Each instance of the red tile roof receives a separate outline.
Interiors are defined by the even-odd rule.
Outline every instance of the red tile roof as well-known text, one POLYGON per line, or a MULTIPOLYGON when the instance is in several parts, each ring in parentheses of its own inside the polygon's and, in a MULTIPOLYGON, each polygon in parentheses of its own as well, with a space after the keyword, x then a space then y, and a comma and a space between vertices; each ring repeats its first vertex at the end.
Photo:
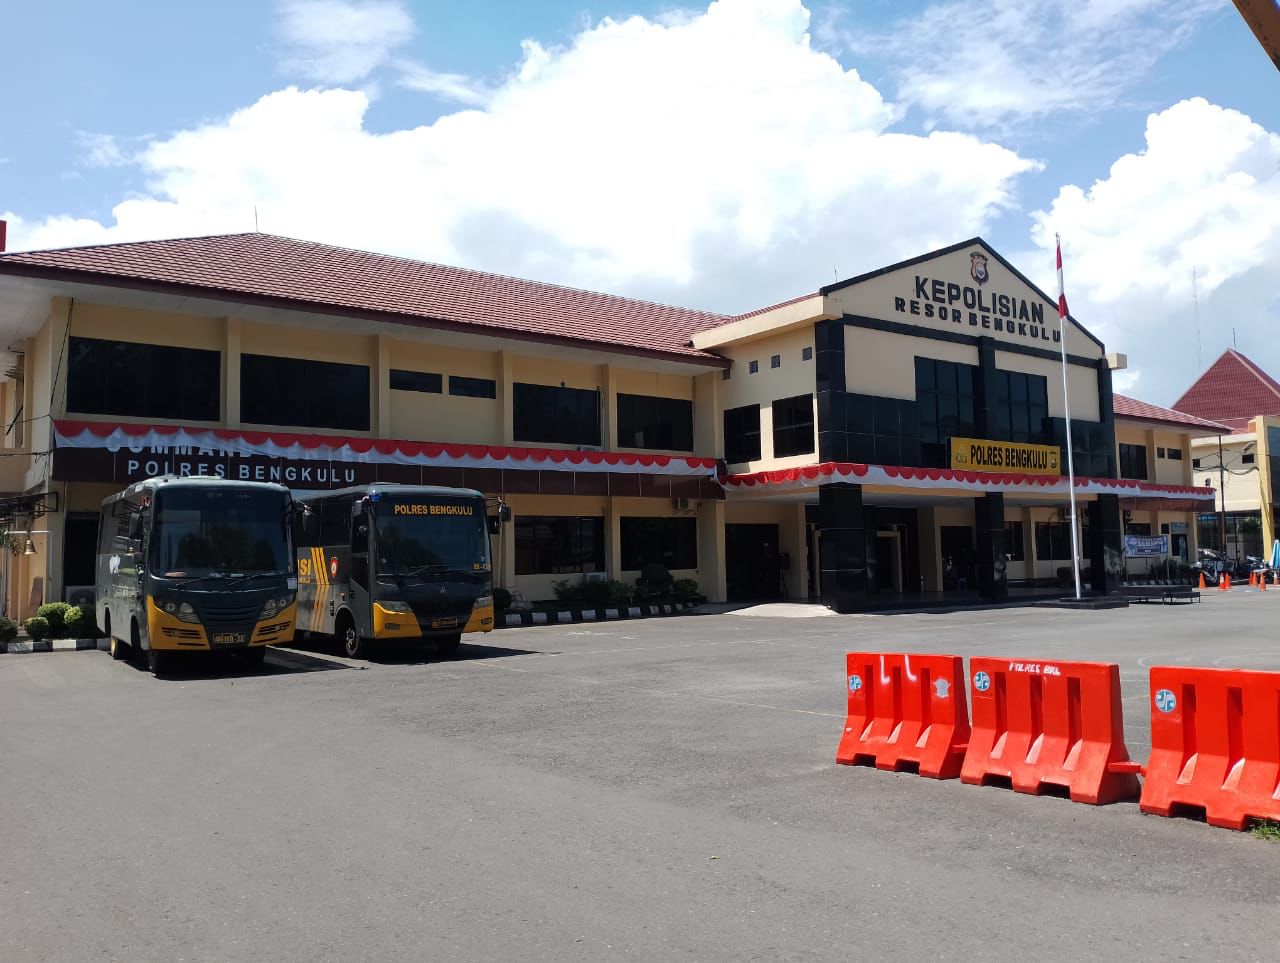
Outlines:
POLYGON ((1234 349, 1227 349, 1174 404, 1174 409, 1221 422, 1247 420, 1259 415, 1280 414, 1280 384, 1251 360, 1234 349))
POLYGON ((259 233, 245 233, 13 253, 0 255, 0 274, 15 274, 183 293, 416 325, 590 346, 602 344, 626 352, 724 366, 721 358, 688 345, 692 332, 731 320, 730 316, 669 306, 470 270, 259 233))
POLYGON ((1119 394, 1113 394, 1113 411, 1117 417, 1164 423, 1194 429, 1198 429, 1225 434, 1229 433, 1229 426, 1170 409, 1148 403, 1119 394))

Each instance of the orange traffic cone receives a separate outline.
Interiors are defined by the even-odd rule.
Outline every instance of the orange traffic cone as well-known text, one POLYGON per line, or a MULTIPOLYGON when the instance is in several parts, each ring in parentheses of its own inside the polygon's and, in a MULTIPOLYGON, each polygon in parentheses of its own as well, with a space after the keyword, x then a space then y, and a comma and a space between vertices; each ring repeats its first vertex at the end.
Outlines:
POLYGON ((1224 572, 1219 573, 1218 586, 1218 590, 1221 592, 1227 591, 1228 587, 1229 576, 1224 572))
POLYGON ((1202 591, 1206 589, 1206 584, 1205 575, 1202 569, 1199 576, 1199 584, 1198 588, 1202 591))
POLYGON ((1249 576, 1249 587, 1252 588, 1256 587, 1255 575, 1252 571, 1249 576))
POLYGON ((1265 574, 1261 574, 1263 575, 1259 575, 1258 582, 1258 587, 1260 591, 1266 591, 1266 579, 1265 574))
POLYGON ((1226 586, 1227 590, 1232 590, 1232 584, 1231 577, 1229 573, 1225 573, 1226 586))

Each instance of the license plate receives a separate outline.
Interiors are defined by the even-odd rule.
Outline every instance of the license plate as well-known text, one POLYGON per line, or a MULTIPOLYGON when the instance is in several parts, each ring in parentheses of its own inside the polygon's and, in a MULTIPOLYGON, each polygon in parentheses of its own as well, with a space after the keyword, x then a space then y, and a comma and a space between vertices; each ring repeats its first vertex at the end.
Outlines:
POLYGON ((212 636, 212 642, 215 644, 232 645, 237 644, 243 644, 247 641, 245 633, 219 633, 212 636))
POLYGON ((430 623, 430 628, 435 629, 452 628, 458 626, 458 618, 439 618, 437 619, 432 619, 430 623))

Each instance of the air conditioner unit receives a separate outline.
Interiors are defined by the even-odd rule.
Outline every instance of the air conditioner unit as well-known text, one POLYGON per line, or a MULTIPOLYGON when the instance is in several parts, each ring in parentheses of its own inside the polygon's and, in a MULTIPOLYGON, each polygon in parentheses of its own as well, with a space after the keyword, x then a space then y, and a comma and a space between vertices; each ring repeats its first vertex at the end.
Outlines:
POLYGON ((589 572, 584 574, 584 582, 602 582, 607 580, 607 573, 603 572, 589 572))
POLYGON ((688 511, 691 507, 691 500, 686 497, 677 497, 672 499, 673 509, 676 511, 688 511))

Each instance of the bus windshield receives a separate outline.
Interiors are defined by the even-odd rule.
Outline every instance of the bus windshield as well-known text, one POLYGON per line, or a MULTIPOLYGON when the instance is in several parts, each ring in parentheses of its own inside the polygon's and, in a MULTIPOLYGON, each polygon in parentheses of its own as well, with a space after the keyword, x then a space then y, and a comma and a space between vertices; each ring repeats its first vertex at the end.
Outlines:
POLYGON ((292 574, 294 564, 288 538, 288 495, 281 491, 244 489, 232 487, 171 488, 157 492, 150 552, 151 573, 166 579, 214 575, 292 574))
POLYGON ((393 577, 429 577, 435 575, 457 576, 488 573, 489 569, 489 550, 486 518, 482 503, 424 501, 409 503, 393 503, 383 500, 376 505, 377 541, 377 575, 393 577))

